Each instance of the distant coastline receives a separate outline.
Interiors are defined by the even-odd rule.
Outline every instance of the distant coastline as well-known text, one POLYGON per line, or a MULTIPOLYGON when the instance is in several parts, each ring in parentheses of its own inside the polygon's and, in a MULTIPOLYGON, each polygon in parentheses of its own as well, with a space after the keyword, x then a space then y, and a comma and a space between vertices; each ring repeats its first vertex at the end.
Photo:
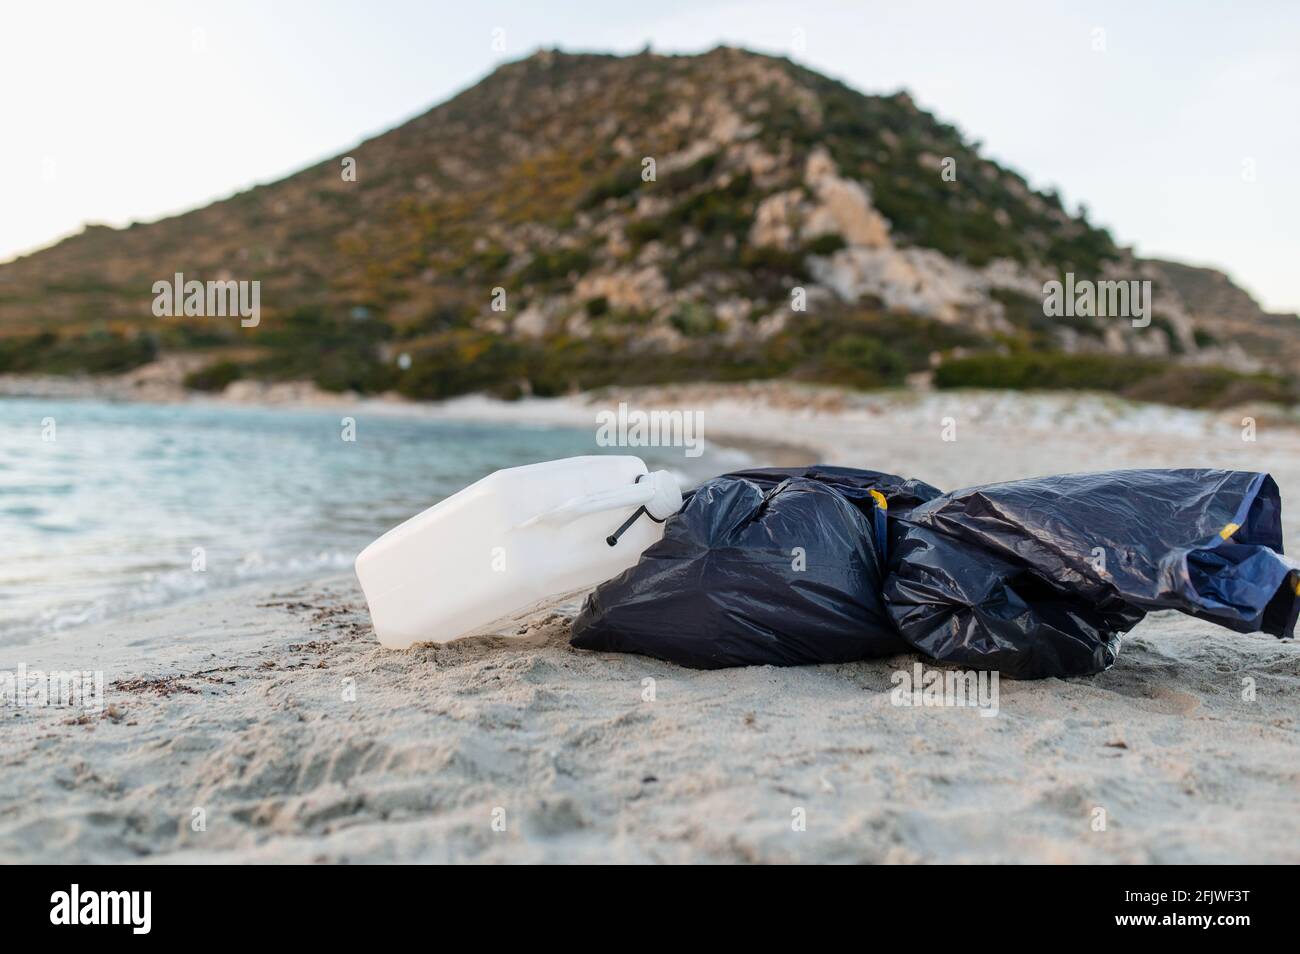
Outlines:
MULTIPOLYGON (((351 409, 393 416, 430 416, 445 419, 511 421, 517 417, 535 425, 594 427, 594 409, 610 391, 592 392, 562 398, 508 401, 475 395, 443 401, 415 401, 393 393, 371 396, 324 391, 308 381, 269 383, 236 381, 221 392, 198 392, 186 389, 181 382, 188 366, 184 362, 162 361, 124 375, 84 376, 0 374, 0 398, 119 401, 170 404, 260 406, 291 410, 351 409)), ((723 433, 711 431, 704 436, 714 446, 729 447, 774 466, 796 466, 814 462, 818 456, 817 448, 789 438, 742 433, 723 433)), ((775 392, 775 383, 763 386, 775 392)), ((635 388, 625 393, 640 393, 635 388)))

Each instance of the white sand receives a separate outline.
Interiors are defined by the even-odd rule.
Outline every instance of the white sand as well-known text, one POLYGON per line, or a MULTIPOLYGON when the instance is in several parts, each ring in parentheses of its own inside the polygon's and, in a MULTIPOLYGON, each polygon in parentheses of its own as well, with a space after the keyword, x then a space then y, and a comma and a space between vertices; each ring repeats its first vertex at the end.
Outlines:
MULTIPOLYGON (((792 861, 1295 862, 1300 860, 1300 646, 1261 635, 1244 636, 1170 613, 1154 615, 1132 632, 1113 670, 1094 678, 1000 683, 1000 713, 989 719, 970 709, 899 708, 890 704, 890 676, 914 657, 823 667, 696 672, 648 659, 574 651, 566 642, 574 602, 538 615, 520 635, 477 638, 398 653, 377 648, 356 581, 340 578, 299 586, 233 591, 0 652, 0 667, 103 669, 110 710, 82 721, 62 709, 5 709, 0 792, 0 859, 15 861, 792 861), (806 831, 791 830, 797 808, 806 814, 806 831), (1242 699, 1246 676, 1256 682, 1253 702, 1242 699), (193 831, 194 809, 202 809, 207 830, 193 831), (655 701, 643 700, 646 678, 654 679, 655 701), (1105 810, 1106 830, 1093 830, 1098 808, 1105 810)), ((772 388, 684 389, 632 398, 637 406, 662 406, 666 395, 705 411, 705 435, 804 444, 825 461, 917 476, 945 488, 1042 473, 1138 466, 1218 466, 1271 471, 1283 489, 1288 543, 1300 544, 1300 434, 1261 422, 1256 442, 1243 442, 1233 420, 1082 398, 981 395, 843 397, 772 388), (942 441, 943 417, 955 418, 957 441, 942 441)), ((409 408, 402 412, 591 424, 594 410, 578 400, 502 405, 467 399, 441 409, 409 408)))

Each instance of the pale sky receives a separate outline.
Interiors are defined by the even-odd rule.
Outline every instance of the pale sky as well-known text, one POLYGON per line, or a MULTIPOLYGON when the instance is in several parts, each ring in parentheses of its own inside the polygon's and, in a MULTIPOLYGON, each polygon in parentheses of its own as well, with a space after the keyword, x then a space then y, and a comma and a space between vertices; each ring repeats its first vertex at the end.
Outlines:
POLYGON ((505 3, 455 2, 75 2, 6 0, 0 19, 0 261, 44 245, 91 222, 121 225, 179 212, 283 176, 413 117, 480 79, 497 64, 548 46, 574 51, 632 52, 648 43, 661 52, 696 52, 724 43, 786 54, 865 93, 910 90, 918 103, 984 145, 985 153, 1023 173, 1037 187, 1053 186, 1141 254, 1222 267, 1271 309, 1300 312, 1300 2, 1051 2, 1047 0, 796 2, 505 3), (492 49, 493 30, 504 30, 505 53, 492 49))

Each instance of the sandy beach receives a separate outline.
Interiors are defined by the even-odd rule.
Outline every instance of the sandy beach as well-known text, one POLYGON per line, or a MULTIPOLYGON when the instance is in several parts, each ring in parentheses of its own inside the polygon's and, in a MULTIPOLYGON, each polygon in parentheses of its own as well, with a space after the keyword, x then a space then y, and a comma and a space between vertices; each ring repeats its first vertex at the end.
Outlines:
MULTIPOLYGON (((891 674, 918 661, 910 656, 835 666, 692 671, 644 658, 583 652, 567 645, 578 600, 558 604, 489 636, 391 653, 376 645, 356 579, 341 575, 294 585, 255 584, 53 636, 42 643, 0 648, 0 668, 95 669, 105 673, 105 710, 86 716, 58 708, 6 708, 0 804, 0 859, 5 861, 286 862, 470 861, 483 862, 1300 862, 1300 649, 1265 635, 1241 635, 1172 613, 1153 614, 1130 634, 1113 669, 1093 678, 1000 683, 999 713, 891 705, 891 674)), ((945 489, 1038 474, 1144 466, 1205 466, 1269 471, 1282 489, 1287 544, 1300 544, 1300 432, 1259 414, 1253 441, 1242 439, 1242 413, 1216 415, 1081 396, 965 392, 856 394, 773 385, 682 388, 507 404, 471 397, 439 406, 354 403, 355 412, 592 426, 595 410, 611 402, 702 410, 706 439, 745 447, 764 463, 812 460, 916 476, 945 489)))

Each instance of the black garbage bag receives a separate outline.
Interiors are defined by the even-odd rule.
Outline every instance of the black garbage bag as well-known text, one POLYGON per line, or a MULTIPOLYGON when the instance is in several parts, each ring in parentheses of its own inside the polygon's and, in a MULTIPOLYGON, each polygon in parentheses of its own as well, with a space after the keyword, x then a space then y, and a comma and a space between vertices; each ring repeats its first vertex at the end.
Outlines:
POLYGON ((1120 637, 1153 609, 1176 609, 1239 631, 1289 635, 1296 622, 1295 572, 1282 557, 1279 489, 1268 474, 1188 469, 1119 471, 1038 478, 978 487, 936 497, 898 516, 884 594, 890 614, 907 643, 935 659, 1021 678, 1090 674, 1109 668, 1119 650, 1120 637))
POLYGON ((695 668, 840 662, 909 651, 894 629, 881 598, 883 566, 872 515, 875 506, 869 494, 843 493, 827 482, 766 471, 753 479, 733 474, 708 481, 688 497, 681 511, 666 522, 663 539, 646 550, 637 565, 598 587, 586 601, 574 625, 572 645, 585 649, 640 653, 695 668))
POLYGON ((573 645, 590 649, 644 653, 692 667, 837 662, 915 649, 937 660, 1027 678, 1090 674, 1111 666, 1123 635, 1152 609, 1174 609, 1242 631, 1288 636, 1296 624, 1298 573, 1282 557, 1279 490, 1269 475, 1215 470, 1139 470, 1038 478, 944 493, 922 482, 847 467, 748 470, 711 480, 689 497, 682 511, 666 522, 664 539, 646 550, 638 564, 592 592, 575 624, 573 645), (795 547, 806 553, 806 567, 796 570, 795 547))

